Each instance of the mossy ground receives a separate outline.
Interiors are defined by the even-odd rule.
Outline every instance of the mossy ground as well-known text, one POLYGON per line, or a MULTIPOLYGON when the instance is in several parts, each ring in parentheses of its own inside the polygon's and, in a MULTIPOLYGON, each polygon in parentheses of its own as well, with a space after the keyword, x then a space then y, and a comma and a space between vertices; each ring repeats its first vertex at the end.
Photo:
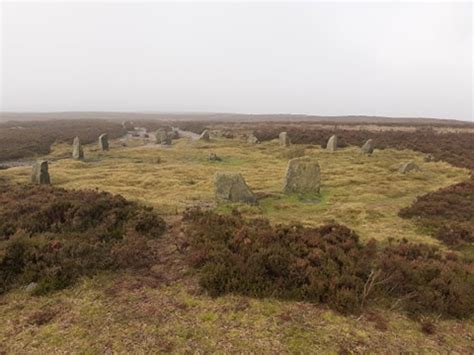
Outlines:
MULTIPOLYGON (((346 350, 354 352, 444 352, 453 350, 462 353, 474 353, 474 324, 473 320, 455 321, 437 321, 435 335, 424 335, 418 321, 409 319, 399 312, 374 309, 362 317, 342 316, 321 306, 298 302, 284 302, 271 299, 259 300, 229 295, 213 299, 199 291, 195 277, 185 264, 172 239, 180 233, 169 232, 154 247, 163 255, 151 274, 140 276, 124 273, 106 273, 84 279, 75 287, 46 296, 32 297, 22 289, 0 296, 0 349, 9 353, 75 353, 130 352, 134 353, 169 352, 320 353, 334 353, 346 350), (370 312, 385 320, 387 327, 382 327, 369 316, 370 312), (43 313, 51 315, 43 322, 38 322, 43 313)), ((437 243, 426 232, 420 231, 412 221, 397 217, 400 208, 407 206, 419 195, 467 179, 467 171, 444 163, 424 163, 422 154, 411 151, 378 150, 370 157, 362 155, 353 147, 330 153, 315 147, 307 146, 306 155, 318 158, 322 173, 321 196, 285 196, 281 192, 287 161, 285 149, 272 142, 252 146, 233 140, 215 140, 209 143, 192 142, 182 139, 174 142, 171 148, 143 145, 137 140, 124 147, 118 142, 112 142, 110 152, 99 152, 95 146, 85 146, 86 161, 82 162, 59 158, 70 156, 70 146, 57 145, 49 157, 52 183, 65 188, 98 188, 152 205, 170 220, 187 206, 202 205, 228 211, 237 206, 243 213, 252 216, 262 215, 277 223, 298 222, 316 226, 331 219, 355 229, 364 240, 374 238, 383 241, 390 237, 405 237, 410 240, 437 243), (241 171, 251 189, 263 197, 257 206, 214 204, 212 184, 213 175, 218 171, 241 171), (422 172, 404 175, 396 171, 397 165, 412 159, 422 168, 422 172), (222 162, 210 162, 206 159, 211 151, 223 158, 222 162)), ((14 181, 27 182, 31 168, 20 167, 0 172, 14 181)))

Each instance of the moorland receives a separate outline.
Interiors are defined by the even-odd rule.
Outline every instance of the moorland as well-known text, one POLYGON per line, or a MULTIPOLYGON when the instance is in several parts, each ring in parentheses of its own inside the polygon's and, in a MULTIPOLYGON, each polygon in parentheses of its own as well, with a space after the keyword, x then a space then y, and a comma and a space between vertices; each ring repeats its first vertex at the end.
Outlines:
POLYGON ((416 351, 473 353, 474 313, 474 128, 472 124, 454 121, 359 118, 258 117, 202 115, 102 115, 98 113, 75 117, 11 117, 0 125, 0 162, 9 167, 0 171, 0 352, 212 352, 307 353, 321 351, 347 353, 416 351), (288 160, 303 156, 317 159, 321 168, 321 193, 309 196, 281 193, 288 160), (223 171, 240 172, 259 200, 256 205, 215 202, 212 176, 223 171), (154 143, 154 130, 175 128, 198 134, 208 128, 211 141, 194 140, 189 132, 167 146, 154 143), (31 160, 48 159, 52 186, 37 186, 30 184, 31 160), (71 160, 72 140, 77 135, 84 144, 84 160, 71 160), (404 175, 397 170, 401 163, 413 160, 422 170, 404 175), (96 144, 100 133, 109 133, 110 149, 102 152, 96 144), (377 147, 372 155, 360 154, 360 146, 370 137, 377 147), (339 139, 337 152, 324 150, 328 138, 335 133, 339 139), (280 147, 277 138, 281 131, 289 132, 291 147, 280 147), (126 119, 146 135, 127 131, 121 123, 126 119), (246 142, 250 134, 257 136, 259 145, 246 142), (221 159, 209 160, 211 152, 221 159))

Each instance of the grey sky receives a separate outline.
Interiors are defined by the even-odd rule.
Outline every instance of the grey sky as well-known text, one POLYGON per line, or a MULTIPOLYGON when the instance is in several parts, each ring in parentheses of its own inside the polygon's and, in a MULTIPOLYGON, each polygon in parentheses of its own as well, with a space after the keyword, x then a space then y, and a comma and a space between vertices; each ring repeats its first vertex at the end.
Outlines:
POLYGON ((321 2, 289 3, 150 3, 18 3, 2 3, 2 34, 1 111, 190 111, 264 113, 303 113, 325 115, 344 115, 348 114, 451 118, 473 120, 473 73, 472 69, 473 7, 471 3, 327 3, 321 2))

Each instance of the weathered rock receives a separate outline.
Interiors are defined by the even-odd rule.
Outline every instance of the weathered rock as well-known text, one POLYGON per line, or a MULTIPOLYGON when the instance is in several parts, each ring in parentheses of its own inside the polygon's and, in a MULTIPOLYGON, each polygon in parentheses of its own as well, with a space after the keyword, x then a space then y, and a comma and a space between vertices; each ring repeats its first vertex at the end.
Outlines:
POLYGON ((99 136, 99 148, 104 151, 108 150, 109 149, 108 136, 108 135, 104 133, 99 136))
POLYGON ((414 171, 417 172, 421 171, 421 169, 413 162, 409 162, 402 164, 398 171, 401 173, 406 173, 414 171))
POLYGON ((240 173, 217 173, 214 178, 215 196, 218 201, 242 202, 252 204, 256 203, 256 198, 253 193, 248 186, 240 173))
POLYGON ((372 139, 368 139, 365 143, 361 148, 361 152, 365 154, 372 154, 375 148, 375 145, 372 139))
POLYGON ((169 135, 172 140, 178 139, 180 138, 179 133, 180 132, 176 129, 174 127, 170 133, 169 131, 169 135))
POLYGON ((32 169, 31 182, 35 184, 50 184, 50 178, 48 168, 48 162, 43 160, 39 160, 41 161, 36 161, 32 169))
POLYGON ((158 144, 167 145, 171 145, 171 140, 172 142, 171 136, 163 129, 161 128, 157 130, 155 134, 156 138, 156 143, 158 144))
POLYGON ((428 154, 424 157, 424 161, 427 162, 431 162, 435 161, 435 159, 433 155, 432 154, 428 154))
POLYGON ((318 193, 320 189, 320 167, 317 161, 309 157, 301 157, 292 159, 289 161, 286 173, 283 192, 288 193, 318 193))
POLYGON ((80 160, 84 158, 84 154, 83 150, 79 137, 75 137, 73 143, 73 151, 72 155, 73 159, 80 160))
POLYGON ((133 122, 129 121, 123 121, 122 123, 122 127, 128 131, 132 131, 134 130, 134 126, 133 122))
POLYGON ((256 144, 260 143, 258 139, 254 134, 250 134, 247 139, 247 142, 251 144, 256 144))
POLYGON ((222 161, 222 159, 214 153, 210 153, 209 157, 209 161, 222 161))
POLYGON ((208 130, 206 128, 201 134, 199 137, 199 140, 202 140, 208 142, 210 141, 210 135, 208 130))
POLYGON ((287 133, 288 132, 281 132, 279 135, 279 144, 286 147, 290 145, 291 144, 290 139, 287 133))
POLYGON ((26 292, 31 293, 37 288, 38 284, 36 282, 32 282, 28 284, 25 288, 26 292))
POLYGON ((334 135, 330 137, 327 143, 327 145, 326 149, 332 152, 336 151, 337 149, 337 137, 338 136, 334 135))

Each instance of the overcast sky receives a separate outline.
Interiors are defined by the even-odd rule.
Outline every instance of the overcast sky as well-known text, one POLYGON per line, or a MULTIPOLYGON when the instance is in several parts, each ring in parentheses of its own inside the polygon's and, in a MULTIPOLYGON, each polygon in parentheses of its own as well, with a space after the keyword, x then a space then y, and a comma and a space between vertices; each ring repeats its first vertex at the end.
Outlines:
POLYGON ((1 52, 1 111, 193 111, 259 113, 304 113, 322 115, 373 115, 451 118, 473 120, 473 3, 326 3, 322 2, 254 3, 149 3, 23 3, 3 2, 1 6, 2 47, 1 52))

